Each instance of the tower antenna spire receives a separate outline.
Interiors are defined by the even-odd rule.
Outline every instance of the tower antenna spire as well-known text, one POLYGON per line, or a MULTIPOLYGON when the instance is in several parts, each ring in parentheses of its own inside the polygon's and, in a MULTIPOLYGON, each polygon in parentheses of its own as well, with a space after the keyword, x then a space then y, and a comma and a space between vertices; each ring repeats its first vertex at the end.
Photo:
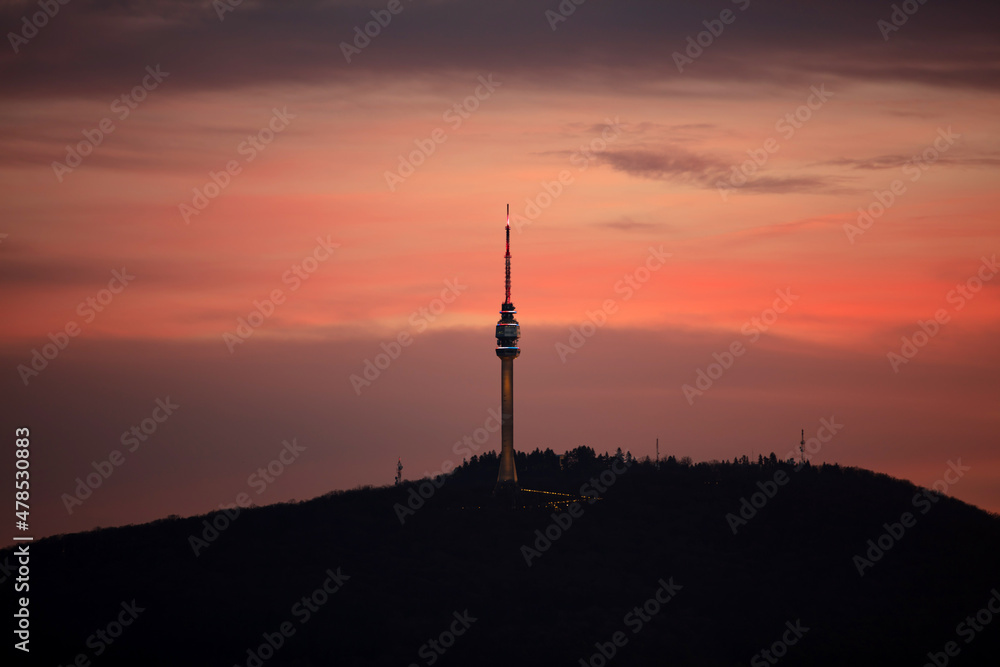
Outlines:
POLYGON ((505 303, 507 304, 511 303, 510 288, 511 281, 510 276, 510 237, 509 202, 507 205, 506 232, 506 243, 505 266, 505 303))

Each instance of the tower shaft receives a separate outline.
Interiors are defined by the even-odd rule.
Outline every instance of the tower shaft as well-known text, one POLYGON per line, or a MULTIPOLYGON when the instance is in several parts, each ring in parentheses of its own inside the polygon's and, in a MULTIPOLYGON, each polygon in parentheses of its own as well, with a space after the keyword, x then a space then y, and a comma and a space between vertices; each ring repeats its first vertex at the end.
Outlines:
POLYGON ((513 438, 513 363, 514 357, 501 357, 501 448, 499 473, 497 482, 498 486, 508 484, 517 485, 517 476, 514 459, 513 438))

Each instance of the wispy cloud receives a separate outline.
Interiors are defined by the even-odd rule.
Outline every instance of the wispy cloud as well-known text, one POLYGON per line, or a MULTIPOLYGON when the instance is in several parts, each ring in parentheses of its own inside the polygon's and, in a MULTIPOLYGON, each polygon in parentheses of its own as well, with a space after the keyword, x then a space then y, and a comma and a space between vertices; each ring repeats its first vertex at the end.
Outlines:
POLYGON ((665 226, 661 224, 646 222, 638 222, 626 216, 623 216, 615 220, 600 222, 595 226, 627 232, 648 231, 660 230, 665 226))
MULTIPOLYGON (((847 167, 852 169, 871 170, 877 170, 895 168, 900 168, 909 163, 922 160, 920 155, 906 155, 895 154, 891 155, 884 155, 868 158, 839 158, 820 163, 822 164, 847 167)), ((933 164, 938 165, 977 167, 993 167, 1000 166, 1000 157, 986 156, 949 156, 938 156, 933 160, 933 164)))
POLYGON ((609 151, 599 155, 598 160, 610 166, 614 169, 635 176, 649 179, 691 181, 698 183, 704 183, 720 177, 727 171, 729 165, 721 159, 706 155, 694 153, 681 148, 671 147, 660 151, 634 150, 609 151))
MULTIPOLYGON (((670 146, 659 151, 637 150, 609 151, 597 156, 598 161, 608 165, 614 169, 639 178, 676 182, 696 187, 716 189, 720 181, 728 178, 733 164, 713 155, 701 154, 670 146)), ((840 179, 831 176, 813 175, 783 176, 779 175, 760 175, 749 180, 739 188, 743 192, 776 194, 797 193, 832 194, 846 191, 840 179)))

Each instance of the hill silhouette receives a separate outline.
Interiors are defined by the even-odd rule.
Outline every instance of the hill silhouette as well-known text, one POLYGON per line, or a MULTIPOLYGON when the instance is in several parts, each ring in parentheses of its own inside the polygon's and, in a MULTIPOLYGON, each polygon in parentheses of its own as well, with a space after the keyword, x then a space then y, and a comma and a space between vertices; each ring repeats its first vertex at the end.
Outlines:
MULTIPOLYGON (((351 665, 794 665, 992 665, 1000 652, 1000 620, 981 614, 1000 585, 1000 517, 883 474, 835 465, 801 465, 771 457, 724 463, 630 461, 579 447, 561 459, 551 451, 516 454, 520 485, 553 494, 519 493, 517 510, 491 495, 499 460, 494 452, 475 457, 444 478, 334 492, 312 500, 49 537, 31 545, 31 664, 288 666, 351 665)), ((10 547, 0 552, 0 564, 17 561, 10 547)))

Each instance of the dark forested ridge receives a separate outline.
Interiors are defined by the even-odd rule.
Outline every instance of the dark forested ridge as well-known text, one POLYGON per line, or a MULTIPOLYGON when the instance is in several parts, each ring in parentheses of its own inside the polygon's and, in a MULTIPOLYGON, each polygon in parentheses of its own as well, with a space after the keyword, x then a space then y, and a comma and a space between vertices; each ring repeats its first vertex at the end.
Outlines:
MULTIPOLYGON (((562 460, 550 451, 516 455, 521 487, 570 494, 550 497, 522 491, 517 510, 490 496, 499 461, 494 453, 474 458, 445 478, 332 493, 314 500, 211 514, 47 538, 31 545, 31 655, 15 652, 20 664, 315 666, 322 665, 850 665, 999 664, 1000 620, 987 605, 1000 606, 1000 516, 871 471, 835 466, 800 466, 771 457, 728 463, 651 462, 600 456, 583 446, 562 460), (581 498, 553 509, 546 500, 581 498)), ((0 563, 15 562, 14 549, 4 549, 0 563)), ((3 584, 14 598, 12 573, 3 584)))

